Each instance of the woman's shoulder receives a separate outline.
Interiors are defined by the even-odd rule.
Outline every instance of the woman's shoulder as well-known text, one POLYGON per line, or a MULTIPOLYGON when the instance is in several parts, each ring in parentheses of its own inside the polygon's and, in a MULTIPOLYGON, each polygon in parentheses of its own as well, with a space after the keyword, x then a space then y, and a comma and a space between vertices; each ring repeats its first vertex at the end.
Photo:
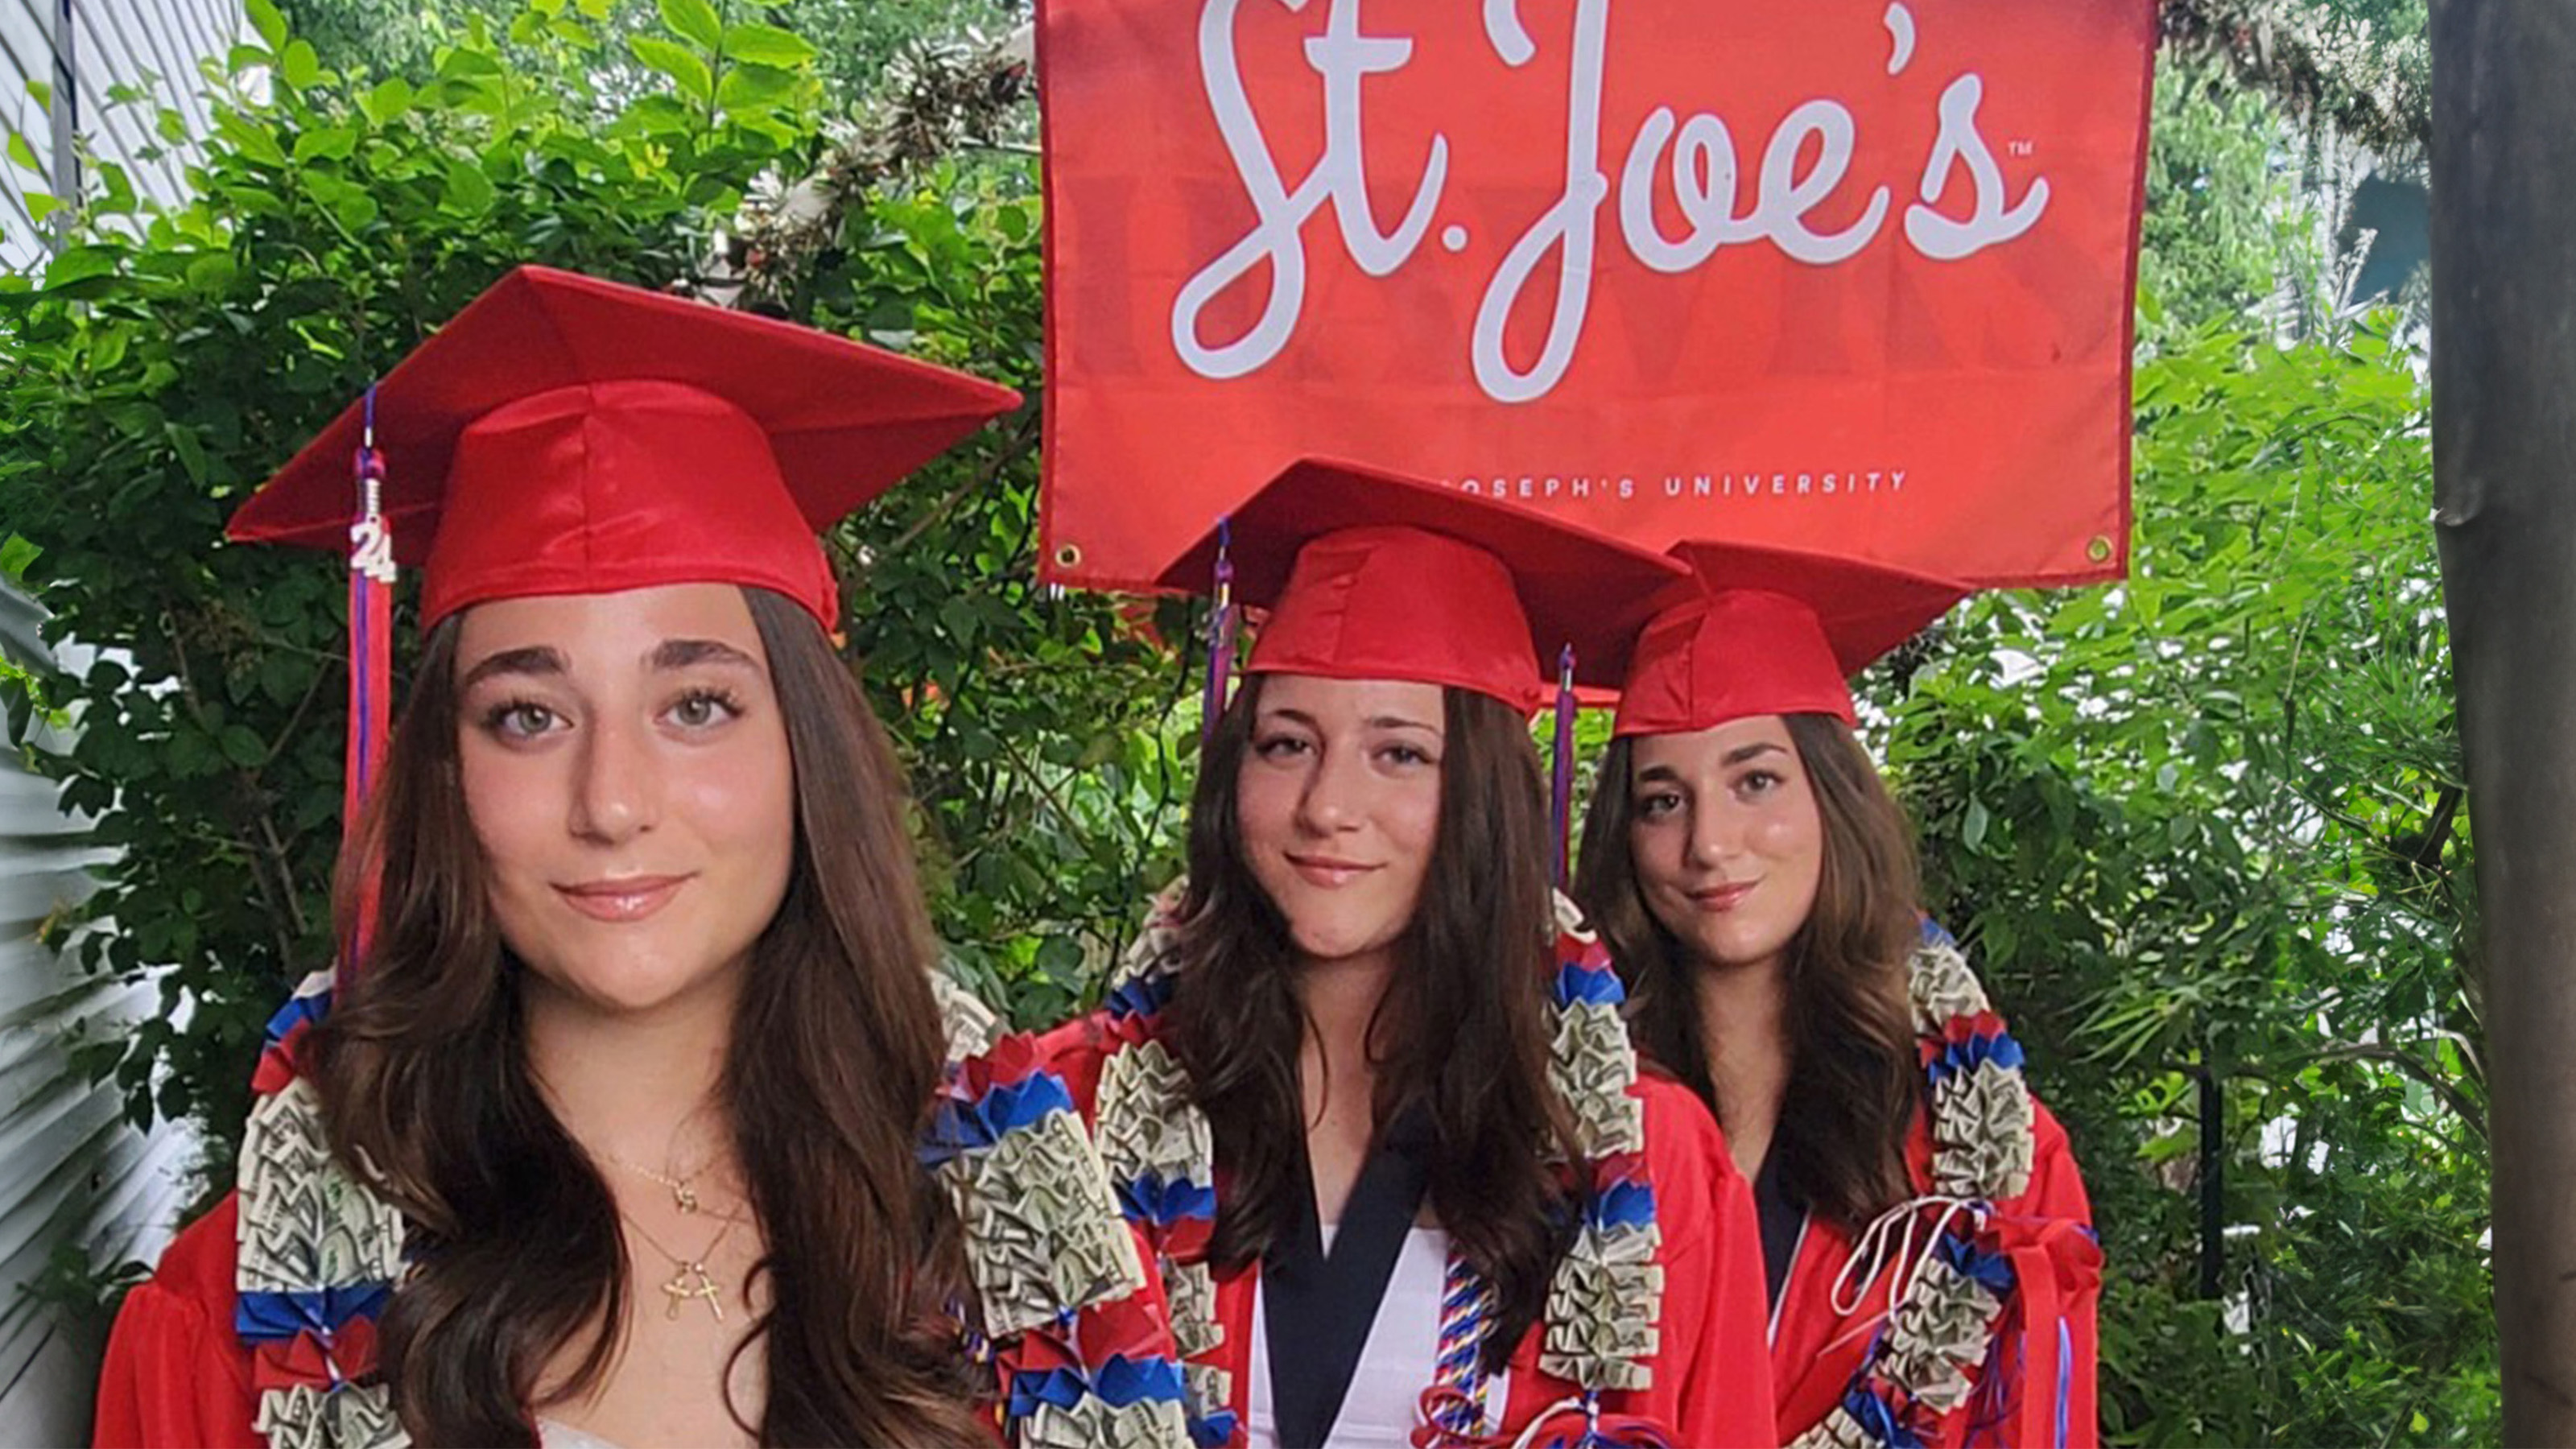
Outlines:
POLYGON ((1703 1150, 1724 1145, 1721 1129, 1704 1101, 1682 1081, 1651 1061, 1641 1058, 1629 1095, 1641 1104, 1650 1151, 1656 1151, 1659 1138, 1665 1149, 1703 1150))
POLYGON ((1131 1032, 1123 1031, 1120 1018, 1107 1006, 1077 1015, 1055 1026, 1029 1034, 1026 1039, 1040 1067, 1062 1079, 1087 1120, 1093 1115, 1101 1074, 1110 1056, 1133 1037, 1131 1032))
POLYGON ((2059 1118, 2033 1093, 2031 1097, 2033 1158, 2029 1188, 2013 1205, 2022 1212, 2073 1218, 2089 1224, 2091 1217, 2089 1198, 2077 1159, 2072 1137, 2059 1118))
POLYGON ((1702 1219, 1717 1211, 1729 1193, 1749 1191, 1735 1165, 1721 1129, 1705 1103, 1683 1083, 1651 1065, 1642 1064, 1630 1094, 1642 1107, 1644 1152, 1659 1211, 1669 1233, 1677 1221, 1702 1219))
POLYGON ((164 1251, 146 1287, 211 1312, 229 1329, 237 1296, 236 1276, 239 1210, 238 1194, 228 1192, 214 1207, 179 1232, 164 1251))
POLYGON ((215 1208, 179 1233, 165 1250, 152 1277, 129 1293, 118 1315, 100 1374, 95 1435, 100 1446, 184 1443, 213 1446, 256 1445, 250 1352, 235 1332, 238 1206, 229 1194, 215 1208))

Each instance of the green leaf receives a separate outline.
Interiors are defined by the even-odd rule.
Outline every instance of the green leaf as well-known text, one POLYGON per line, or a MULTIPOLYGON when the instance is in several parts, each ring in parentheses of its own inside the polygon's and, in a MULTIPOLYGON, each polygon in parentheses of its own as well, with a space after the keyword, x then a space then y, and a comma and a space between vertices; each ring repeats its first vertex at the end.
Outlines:
POLYGON ((273 650, 263 654, 258 669, 258 679, 261 690, 272 704, 289 705, 297 700, 311 681, 312 671, 310 667, 284 651, 273 650))
POLYGON ((46 268, 45 281, 48 290, 59 290, 74 283, 117 274, 124 256, 123 248, 101 245, 86 245, 69 248, 58 254, 46 268))
POLYGON ((325 127, 297 135, 291 154, 294 161, 299 164, 318 159, 340 160, 349 157, 354 151, 357 139, 356 133, 347 127, 325 127))
POLYGON ((667 135, 687 132, 697 128, 699 116, 677 98, 666 93, 656 92, 638 97, 627 109, 624 119, 646 135, 667 135))
POLYGON ((254 29, 272 55, 286 45, 289 32, 287 21, 273 0, 245 0, 246 13, 254 29))
POLYGON ((16 533, 0 536, 0 576, 15 581, 23 581, 27 569, 41 553, 42 549, 32 541, 16 533))
POLYGON ((326 172, 316 170, 301 173, 302 184, 332 215, 342 228, 353 234, 363 230, 376 221, 381 213, 381 205, 367 189, 326 172))
POLYGON ((448 162, 444 176, 443 207, 469 217, 480 216, 489 211, 495 199, 495 188, 480 168, 464 158, 454 158, 448 162))
POLYGON ((658 9, 663 22, 672 31, 709 53, 717 52, 722 44, 724 27, 714 7, 706 0, 659 0, 658 9))
POLYGON ((229 287, 237 274, 237 265, 229 252, 210 252, 196 257, 189 262, 185 274, 190 287, 204 293, 220 293, 229 287))
POLYGON ((1076 978, 1083 964, 1083 953, 1079 942, 1057 934, 1042 941, 1037 952, 1036 964, 1045 975, 1057 981, 1069 984, 1076 978))
POLYGON ((791 72, 761 64, 739 64, 726 69, 717 92, 717 103, 729 112, 749 111, 771 107, 793 96, 802 79, 791 72))
POLYGON ((712 101, 714 82, 712 73, 706 62, 695 53, 676 43, 647 36, 632 36, 628 42, 631 51, 643 63, 671 78, 685 95, 702 104, 712 101))
POLYGON ((722 50, 727 59, 792 69, 808 64, 818 55, 817 47, 802 37, 779 27, 756 21, 744 21, 725 27, 722 50))
POLYGON ((357 101, 362 111, 376 126, 383 127, 407 112, 413 103, 413 92, 409 83, 400 77, 390 77, 364 93, 357 101))
POLYGON ((1988 809, 1981 800, 1971 799, 1966 806, 1961 833, 1961 844, 1973 853, 1981 846, 1987 835, 1991 819, 1988 809))
POLYGON ((34 102, 40 111, 50 112, 52 101, 52 86, 43 80, 31 79, 26 84, 27 93, 34 102))
POLYGON ((167 435, 172 446, 191 482, 201 488, 206 484, 210 475, 208 460, 195 431, 176 422, 167 425, 167 435))
POLYGON ((268 125, 237 110, 226 110, 219 115, 215 125, 218 135, 231 143, 244 156, 269 166, 282 168, 289 164, 287 154, 268 125))
POLYGON ((95 169, 102 193, 97 203, 97 210, 109 214, 129 214, 136 208, 136 193, 126 168, 113 162, 100 161, 95 169))
POLYGON ((507 74, 500 62, 489 50, 472 46, 459 46, 448 51, 441 59, 438 69, 439 78, 447 80, 499 77, 507 74))
POLYGON ((311 88, 321 79, 322 72, 318 56, 309 42, 298 39, 288 44, 279 56, 278 75, 285 85, 300 91, 311 88))
POLYGON ((256 732, 241 723, 224 726, 218 742, 224 757, 235 765, 246 768, 255 768, 264 761, 268 752, 265 744, 256 732))
POLYGON ((8 158, 24 169, 40 176, 48 175, 47 168, 37 155, 24 133, 11 132, 7 144, 8 158))

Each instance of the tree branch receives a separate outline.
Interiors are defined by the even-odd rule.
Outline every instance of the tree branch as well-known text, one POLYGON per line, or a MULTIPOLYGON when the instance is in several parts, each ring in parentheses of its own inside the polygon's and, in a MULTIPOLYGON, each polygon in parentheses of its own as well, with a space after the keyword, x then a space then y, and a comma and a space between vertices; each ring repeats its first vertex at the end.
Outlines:
POLYGON ((2374 43, 2367 31, 2320 23, 2314 6, 2297 0, 2161 0, 2163 36, 2176 49, 2223 59, 2243 83, 2272 97, 2296 116, 2320 123, 2386 156, 2419 157, 2429 153, 2432 130, 2428 51, 2423 36, 2374 43))
POLYGON ((2308 1065, 2340 1061, 2370 1060, 2397 1068, 2430 1089, 2483 1143, 2488 1136, 2484 1112, 2463 1090, 2427 1061, 2401 1048, 2379 1043, 2339 1043, 2291 1060, 2293 1071, 2308 1065))

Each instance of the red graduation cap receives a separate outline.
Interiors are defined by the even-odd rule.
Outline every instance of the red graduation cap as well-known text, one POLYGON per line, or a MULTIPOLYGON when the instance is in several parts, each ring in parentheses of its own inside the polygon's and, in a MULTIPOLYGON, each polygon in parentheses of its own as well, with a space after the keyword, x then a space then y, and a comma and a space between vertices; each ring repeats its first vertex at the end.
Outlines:
POLYGON ((232 539, 343 549, 362 510, 350 465, 368 439, 382 461, 382 509, 397 563, 425 567, 424 628, 473 603, 510 597, 611 592, 678 582, 733 583, 775 589, 836 629, 838 590, 816 535, 1018 400, 1010 389, 813 329, 530 265, 504 276, 386 375, 367 402, 352 405, 238 510, 227 528, 232 539))
POLYGON ((1223 554, 1239 602, 1271 611, 1252 649, 1247 671, 1428 682, 1486 693, 1526 712, 1541 703, 1560 647, 1573 646, 1577 681, 1595 685, 1618 680, 1637 627, 1663 592, 1688 574, 1673 560, 1509 504, 1358 464, 1310 458, 1286 469, 1164 570, 1160 584, 1206 593, 1223 554))
POLYGON ((424 629, 475 603, 515 597, 604 593, 690 581, 771 588, 836 629, 837 584, 816 535, 1018 400, 1012 390, 815 330, 533 265, 509 272, 404 359, 240 506, 226 530, 232 539, 348 550, 351 570, 350 718, 344 826, 354 825, 382 757, 389 715, 390 597, 395 564, 425 568, 424 629))
POLYGON ((1702 585, 1699 596, 1656 615, 1637 641, 1613 730, 1616 736, 1692 732, 1756 714, 1823 713, 1857 723, 1847 678, 1902 643, 1973 591, 1969 585, 1862 561, 1747 545, 1686 542, 1671 552, 1691 565, 1702 585))

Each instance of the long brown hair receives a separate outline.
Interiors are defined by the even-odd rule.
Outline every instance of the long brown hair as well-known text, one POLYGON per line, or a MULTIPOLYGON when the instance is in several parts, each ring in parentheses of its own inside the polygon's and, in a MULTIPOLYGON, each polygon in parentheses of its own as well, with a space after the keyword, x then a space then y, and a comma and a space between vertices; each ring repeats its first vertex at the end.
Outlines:
MULTIPOLYGON (((1782 1188, 1792 1201, 1848 1225, 1862 1224, 1911 1194, 1902 1154, 1919 1098, 1919 1071, 1907 986, 1908 959, 1919 929, 1918 884, 1911 832, 1903 813, 1850 729, 1830 714, 1791 714, 1783 718, 1817 803, 1822 823, 1822 866, 1813 908, 1787 948, 1785 1027, 1790 1072, 1772 1142, 1782 1188)), ((1698 968, 1685 947, 1649 910, 1636 877, 1632 846, 1632 744, 1615 739, 1603 755, 1583 831, 1576 894, 1630 986, 1633 1029, 1642 1048, 1718 1110, 1695 982, 1698 968)))
MULTIPOLYGON (((773 593, 745 589, 769 662, 794 764, 798 848, 783 903, 755 945, 718 1090, 768 1250, 758 1266, 771 1302, 740 1349, 765 1354, 766 1396, 755 1431, 764 1443, 982 1444, 960 1346, 941 1306, 965 1295, 955 1221, 915 1161, 946 1054, 929 980, 932 940, 916 884, 899 767, 855 680, 810 617, 773 593)), ((415 1263, 381 1321, 381 1363, 404 1425, 419 1443, 529 1445, 541 1371, 556 1349, 588 1333, 584 1354, 548 1403, 594 1389, 618 1353, 631 1289, 620 1223, 606 1182, 542 1100, 527 1065, 521 1003, 524 969, 504 948, 464 796, 458 754, 455 621, 433 632, 393 740, 378 796, 340 881, 341 938, 348 939, 368 860, 384 862, 379 922, 354 983, 313 1038, 312 1064, 337 1157, 408 1215, 415 1263)))
MULTIPOLYGON (((1570 1222, 1569 1187, 1549 1160, 1572 1155, 1569 1119, 1547 1080, 1550 1038, 1548 978, 1553 927, 1541 772, 1526 727, 1506 705, 1471 691, 1445 688, 1438 828, 1420 902, 1397 946, 1399 964, 1367 1034, 1378 1060, 1373 1118, 1379 1130, 1419 1103, 1431 1119, 1427 1194, 1442 1227, 1498 1294, 1497 1330, 1486 1341, 1490 1365, 1499 1366, 1538 1316, 1570 1222)), ((1252 1260, 1286 1234, 1300 1210, 1305 1131, 1298 1065, 1305 1027, 1289 925, 1252 874, 1236 828, 1237 780, 1252 738, 1262 685, 1248 678, 1208 741, 1194 794, 1187 843, 1190 888, 1181 910, 1181 970, 1168 1010, 1169 1040, 1213 1129, 1218 1166, 1229 1182, 1210 1255, 1228 1266, 1252 1260)))

